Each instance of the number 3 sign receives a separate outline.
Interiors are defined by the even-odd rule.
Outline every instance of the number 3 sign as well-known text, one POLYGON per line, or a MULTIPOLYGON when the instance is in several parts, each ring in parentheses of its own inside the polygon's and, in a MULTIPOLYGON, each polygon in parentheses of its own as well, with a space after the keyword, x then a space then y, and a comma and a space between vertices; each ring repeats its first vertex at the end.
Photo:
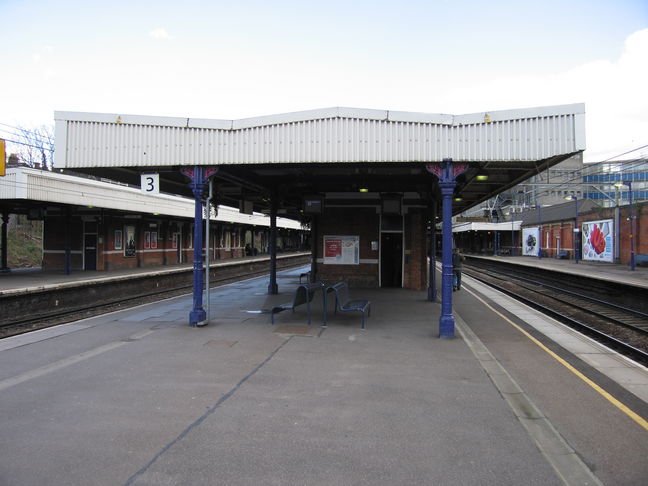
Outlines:
POLYGON ((141 174, 141 190, 146 194, 159 194, 159 174, 141 174))

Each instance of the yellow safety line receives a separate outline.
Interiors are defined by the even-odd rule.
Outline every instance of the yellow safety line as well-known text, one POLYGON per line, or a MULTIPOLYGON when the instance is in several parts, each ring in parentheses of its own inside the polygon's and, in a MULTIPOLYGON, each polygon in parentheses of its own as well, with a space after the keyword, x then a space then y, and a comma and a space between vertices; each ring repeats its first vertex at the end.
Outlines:
POLYGON ((498 311, 473 292, 469 290, 470 293, 495 313, 501 317, 523 334, 539 347, 546 352, 597 392, 642 427, 643 429, 648 431, 648 421, 632 410, 590 379, 584 375, 570 364, 531 335, 526 331, 498 311))

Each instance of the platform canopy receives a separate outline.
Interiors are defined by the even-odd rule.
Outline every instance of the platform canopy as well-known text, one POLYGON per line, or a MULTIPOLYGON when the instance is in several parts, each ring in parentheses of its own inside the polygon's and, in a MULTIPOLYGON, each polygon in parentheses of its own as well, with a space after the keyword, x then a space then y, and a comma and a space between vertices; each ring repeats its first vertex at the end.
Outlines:
POLYGON ((237 120, 220 120, 56 111, 55 168, 80 172, 139 186, 141 173, 160 173, 160 190, 168 193, 190 195, 186 181, 178 168, 197 165, 220 166, 215 178, 220 203, 237 206, 243 200, 251 202, 256 211, 267 209, 271 195, 278 195, 284 214, 298 216, 304 197, 314 195, 376 199, 387 193, 399 193, 406 199, 427 203, 438 195, 436 178, 425 170, 426 164, 450 158, 455 162, 467 162, 470 167, 458 180, 453 214, 464 211, 585 149, 584 104, 567 105, 456 115, 345 108, 331 108, 237 120), (359 189, 368 189, 368 193, 359 193, 359 189))
POLYGON ((452 228, 453 233, 473 231, 520 231, 522 221, 513 221, 511 222, 503 222, 499 223, 485 222, 463 222, 454 224, 452 228))

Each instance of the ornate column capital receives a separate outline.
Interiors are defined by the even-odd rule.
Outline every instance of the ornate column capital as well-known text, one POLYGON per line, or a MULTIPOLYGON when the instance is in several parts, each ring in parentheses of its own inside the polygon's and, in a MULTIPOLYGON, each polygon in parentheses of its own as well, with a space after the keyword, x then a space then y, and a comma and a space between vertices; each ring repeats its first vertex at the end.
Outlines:
POLYGON ((442 162, 435 162, 426 164, 426 170, 430 173, 438 177, 440 184, 455 183, 457 177, 468 169, 469 164, 465 163, 454 163, 451 158, 444 158, 442 162))

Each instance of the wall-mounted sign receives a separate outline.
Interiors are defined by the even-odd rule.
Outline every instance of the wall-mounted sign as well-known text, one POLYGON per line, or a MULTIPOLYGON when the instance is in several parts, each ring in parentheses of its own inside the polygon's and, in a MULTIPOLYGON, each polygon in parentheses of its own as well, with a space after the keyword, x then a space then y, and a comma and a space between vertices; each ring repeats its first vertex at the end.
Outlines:
POLYGON ((614 238, 614 227, 613 220, 601 220, 599 221, 590 221, 582 223, 582 260, 588 260, 613 262, 614 258, 613 244, 614 238))
POLYGON ((159 174, 141 174, 141 190, 146 194, 159 194, 159 174))
POLYGON ((322 197, 314 196, 312 197, 304 198, 304 208, 303 210, 305 214, 313 214, 317 215, 322 214, 323 201, 322 197))
POLYGON ((5 141, 2 139, 0 139, 0 176, 5 176, 6 172, 6 162, 5 145, 5 141))
POLYGON ((359 236, 323 236, 323 243, 324 253, 323 264, 329 264, 354 265, 359 265, 359 236))

